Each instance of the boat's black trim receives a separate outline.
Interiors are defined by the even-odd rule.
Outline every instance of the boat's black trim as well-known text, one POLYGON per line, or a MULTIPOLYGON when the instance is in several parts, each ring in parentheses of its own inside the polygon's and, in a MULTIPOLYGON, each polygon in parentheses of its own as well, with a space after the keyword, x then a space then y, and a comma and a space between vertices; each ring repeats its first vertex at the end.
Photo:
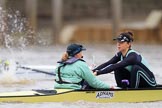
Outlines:
POLYGON ((114 89, 92 89, 78 90, 75 91, 122 91, 129 90, 127 91, 134 90, 138 90, 136 91, 141 90, 162 90, 162 85, 157 85, 156 87, 144 88, 128 88, 114 89))
POLYGON ((162 85, 159 84, 155 87, 162 87, 162 85))

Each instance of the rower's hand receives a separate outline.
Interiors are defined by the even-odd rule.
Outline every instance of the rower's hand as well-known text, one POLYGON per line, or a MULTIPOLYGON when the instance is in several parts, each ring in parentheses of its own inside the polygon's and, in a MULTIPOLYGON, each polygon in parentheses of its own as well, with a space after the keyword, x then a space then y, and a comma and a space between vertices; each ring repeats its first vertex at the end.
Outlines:
POLYGON ((120 89, 122 88, 115 86, 111 86, 110 84, 110 89, 120 89))
POLYGON ((94 72, 93 70, 93 73, 96 77, 98 74, 99 70, 95 70, 94 72))
POLYGON ((96 71, 92 73, 95 74, 93 75, 97 76, 97 72, 96 71))

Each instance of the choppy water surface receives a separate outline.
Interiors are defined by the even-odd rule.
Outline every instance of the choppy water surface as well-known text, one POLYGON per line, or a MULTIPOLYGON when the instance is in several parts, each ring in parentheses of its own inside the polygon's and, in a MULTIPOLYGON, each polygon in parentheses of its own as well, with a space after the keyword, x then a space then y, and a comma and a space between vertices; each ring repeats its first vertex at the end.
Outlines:
MULTIPOLYGON (((32 65, 36 66, 43 65, 52 65, 54 66, 58 64, 56 63, 60 58, 62 53, 66 50, 66 46, 62 45, 61 46, 57 45, 56 46, 30 47, 26 48, 22 51, 23 50, 20 51, 15 49, 9 50, 11 51, 1 48, 0 51, 0 58, 7 59, 11 61, 16 61, 20 63, 18 64, 25 65, 32 65)), ((16 74, 12 69, 7 73, 3 73, 0 77, 0 92, 9 91, 31 90, 32 89, 51 89, 53 88, 54 78, 53 76, 46 75, 38 73, 32 73, 31 71, 19 70, 20 74, 16 74)), ((0 103, 0 108, 19 108, 23 107, 34 108, 40 107, 38 108, 54 108, 52 107, 59 108, 99 108, 97 107, 103 108, 107 108, 105 107, 112 108, 118 107, 123 108, 140 108, 138 107, 145 108, 161 108, 162 102, 137 103, 93 103, 81 101, 77 102, 71 103, 64 102, 58 103, 37 103, 33 104, 19 103, 0 103)), ((162 84, 162 49, 161 51, 162 46, 160 45, 134 45, 133 48, 142 54, 148 61, 152 67, 152 69, 159 84, 162 84)), ((117 50, 115 45, 111 45, 105 44, 99 45, 95 44, 93 45, 84 45, 87 49, 87 51, 83 52, 84 56, 84 58, 90 66, 94 64, 98 65, 110 59, 115 54, 117 50)), ((115 85, 114 77, 113 74, 108 74, 106 75, 98 76, 100 79, 112 85, 115 85)))

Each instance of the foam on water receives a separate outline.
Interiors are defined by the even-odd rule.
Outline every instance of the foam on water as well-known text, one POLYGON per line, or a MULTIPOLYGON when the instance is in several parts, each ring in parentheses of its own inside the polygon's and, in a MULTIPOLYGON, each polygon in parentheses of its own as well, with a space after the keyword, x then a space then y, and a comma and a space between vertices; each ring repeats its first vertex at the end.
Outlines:
MULTIPOLYGON (((16 75, 17 69, 16 70, 17 66, 15 62, 16 61, 10 60, 8 60, 9 64, 10 63, 7 70, 6 69, 2 69, 0 75, 0 85, 3 86, 9 86, 17 84, 30 84, 32 81, 31 82, 30 78, 24 77, 19 77, 16 75)), ((1 68, 3 68, 2 66, 1 68)))

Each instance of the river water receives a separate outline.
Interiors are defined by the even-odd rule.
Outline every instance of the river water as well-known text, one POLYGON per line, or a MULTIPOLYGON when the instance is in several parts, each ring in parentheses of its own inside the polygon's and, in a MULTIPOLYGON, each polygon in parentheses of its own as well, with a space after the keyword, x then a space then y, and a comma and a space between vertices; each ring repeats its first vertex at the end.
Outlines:
MULTIPOLYGON (((53 89, 54 81, 54 76, 51 76, 39 73, 35 73, 28 70, 18 69, 17 70, 18 73, 15 72, 15 68, 12 68, 16 66, 15 61, 19 62, 19 65, 23 65, 38 66, 42 65, 45 66, 56 66, 57 62, 60 58, 62 54, 66 49, 66 45, 56 45, 54 46, 40 46, 28 47, 23 50, 11 49, 5 49, 1 48, 0 51, 0 58, 5 59, 9 59, 13 67, 11 65, 11 69, 7 72, 2 73, 0 77, 0 92, 13 91, 29 90, 34 89, 53 89)), ((39 107, 40 108, 108 108, 131 108, 140 108, 138 107, 145 108, 161 108, 162 106, 162 102, 158 102, 136 103, 95 103, 91 102, 77 101, 79 102, 67 103, 69 102, 51 103, 17 103, 0 103, 0 108, 23 108, 21 107, 35 108, 39 107)), ((162 68, 162 45, 140 45, 135 44, 134 46, 133 44, 133 49, 137 50, 139 52, 147 59, 151 66, 156 78, 157 82, 157 83, 162 84, 162 72, 161 74, 162 68)), ((94 65, 98 65, 110 59, 116 52, 116 45, 104 44, 94 44, 90 45, 87 44, 84 46, 88 49, 82 54, 84 54, 84 58, 90 66, 94 65)), ((98 76, 98 78, 112 85, 115 85, 115 82, 113 74, 105 74, 107 75, 98 76)), ((50 71, 54 71, 50 68, 46 69, 43 70, 50 71)))

